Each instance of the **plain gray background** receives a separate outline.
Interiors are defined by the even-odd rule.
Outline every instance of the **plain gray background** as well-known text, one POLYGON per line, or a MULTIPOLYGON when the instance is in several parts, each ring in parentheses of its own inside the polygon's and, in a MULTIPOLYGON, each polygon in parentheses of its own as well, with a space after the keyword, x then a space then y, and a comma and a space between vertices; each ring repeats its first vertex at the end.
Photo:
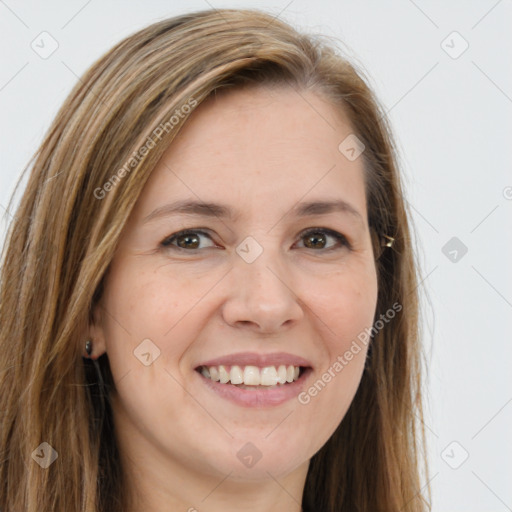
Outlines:
POLYGON ((512 511, 512 438, 512 389, 510 385, 512 289, 511 255, 512 183, 510 147, 512 120, 512 37, 512 6, 510 0, 433 2, 405 0, 371 2, 315 0, 231 2, 211 1, 58 1, 18 3, 0 0, 0 42, 2 46, 0 75, 1 147, 0 195, 1 235, 10 216, 4 210, 16 179, 36 149, 64 98, 87 67, 122 38, 157 20, 192 10, 227 7, 259 7, 307 32, 316 32, 338 38, 345 54, 370 77, 370 83, 388 113, 400 151, 400 160, 421 262, 423 328, 429 372, 426 378, 427 415, 426 420, 434 511, 512 511), (49 56, 38 54, 32 47, 43 45, 48 51, 54 43, 59 47, 49 56))

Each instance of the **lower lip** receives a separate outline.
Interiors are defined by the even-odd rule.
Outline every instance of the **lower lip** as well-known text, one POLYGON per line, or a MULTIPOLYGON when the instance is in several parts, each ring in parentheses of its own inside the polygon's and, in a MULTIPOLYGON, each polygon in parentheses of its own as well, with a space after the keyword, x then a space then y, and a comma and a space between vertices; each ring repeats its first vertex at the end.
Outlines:
POLYGON ((209 378, 205 377, 200 373, 196 371, 197 374, 207 387, 221 397, 244 407, 266 407, 279 405, 298 396, 304 387, 305 381, 313 369, 307 368, 301 374, 298 380, 293 382, 266 389, 263 388, 252 390, 243 389, 231 384, 222 384, 209 378))

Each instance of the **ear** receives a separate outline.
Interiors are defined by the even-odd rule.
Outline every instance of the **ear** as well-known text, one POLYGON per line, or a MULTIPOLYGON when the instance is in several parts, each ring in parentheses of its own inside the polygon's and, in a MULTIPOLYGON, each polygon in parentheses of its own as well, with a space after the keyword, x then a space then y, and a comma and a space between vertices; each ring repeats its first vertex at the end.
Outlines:
POLYGON ((88 332, 84 341, 84 356, 95 360, 106 352, 106 344, 104 330, 104 325, 103 321, 104 317, 104 312, 102 308, 102 302, 100 299, 93 307, 89 320, 88 327, 88 332), (92 343, 92 352, 90 356, 85 352, 85 342, 90 339, 92 343))

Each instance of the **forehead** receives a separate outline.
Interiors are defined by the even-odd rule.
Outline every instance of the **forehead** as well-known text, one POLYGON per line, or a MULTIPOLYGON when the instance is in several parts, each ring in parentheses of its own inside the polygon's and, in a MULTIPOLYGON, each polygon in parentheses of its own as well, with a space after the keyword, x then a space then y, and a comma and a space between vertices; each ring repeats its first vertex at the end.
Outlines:
POLYGON ((145 215, 149 207, 184 199, 231 204, 235 210, 268 214, 274 205, 292 206, 301 199, 308 201, 318 197, 329 199, 344 199, 364 214, 365 208, 364 175, 362 157, 350 162, 339 150, 340 143, 353 132, 348 119, 343 112, 312 91, 299 91, 286 86, 277 88, 255 87, 226 91, 213 96, 197 107, 154 170, 140 198, 145 215))

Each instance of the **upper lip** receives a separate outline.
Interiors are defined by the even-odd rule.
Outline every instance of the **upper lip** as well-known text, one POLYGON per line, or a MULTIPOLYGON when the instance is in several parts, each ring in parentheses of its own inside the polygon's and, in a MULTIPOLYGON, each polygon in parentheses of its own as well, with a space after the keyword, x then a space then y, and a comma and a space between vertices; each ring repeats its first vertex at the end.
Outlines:
POLYGON ((282 352, 263 354, 252 352, 241 352, 218 357, 201 363, 197 368, 204 366, 217 366, 221 365, 232 366, 234 365, 243 366, 251 365, 260 367, 286 365, 300 366, 307 367, 312 367, 311 362, 304 358, 293 354, 282 352))

